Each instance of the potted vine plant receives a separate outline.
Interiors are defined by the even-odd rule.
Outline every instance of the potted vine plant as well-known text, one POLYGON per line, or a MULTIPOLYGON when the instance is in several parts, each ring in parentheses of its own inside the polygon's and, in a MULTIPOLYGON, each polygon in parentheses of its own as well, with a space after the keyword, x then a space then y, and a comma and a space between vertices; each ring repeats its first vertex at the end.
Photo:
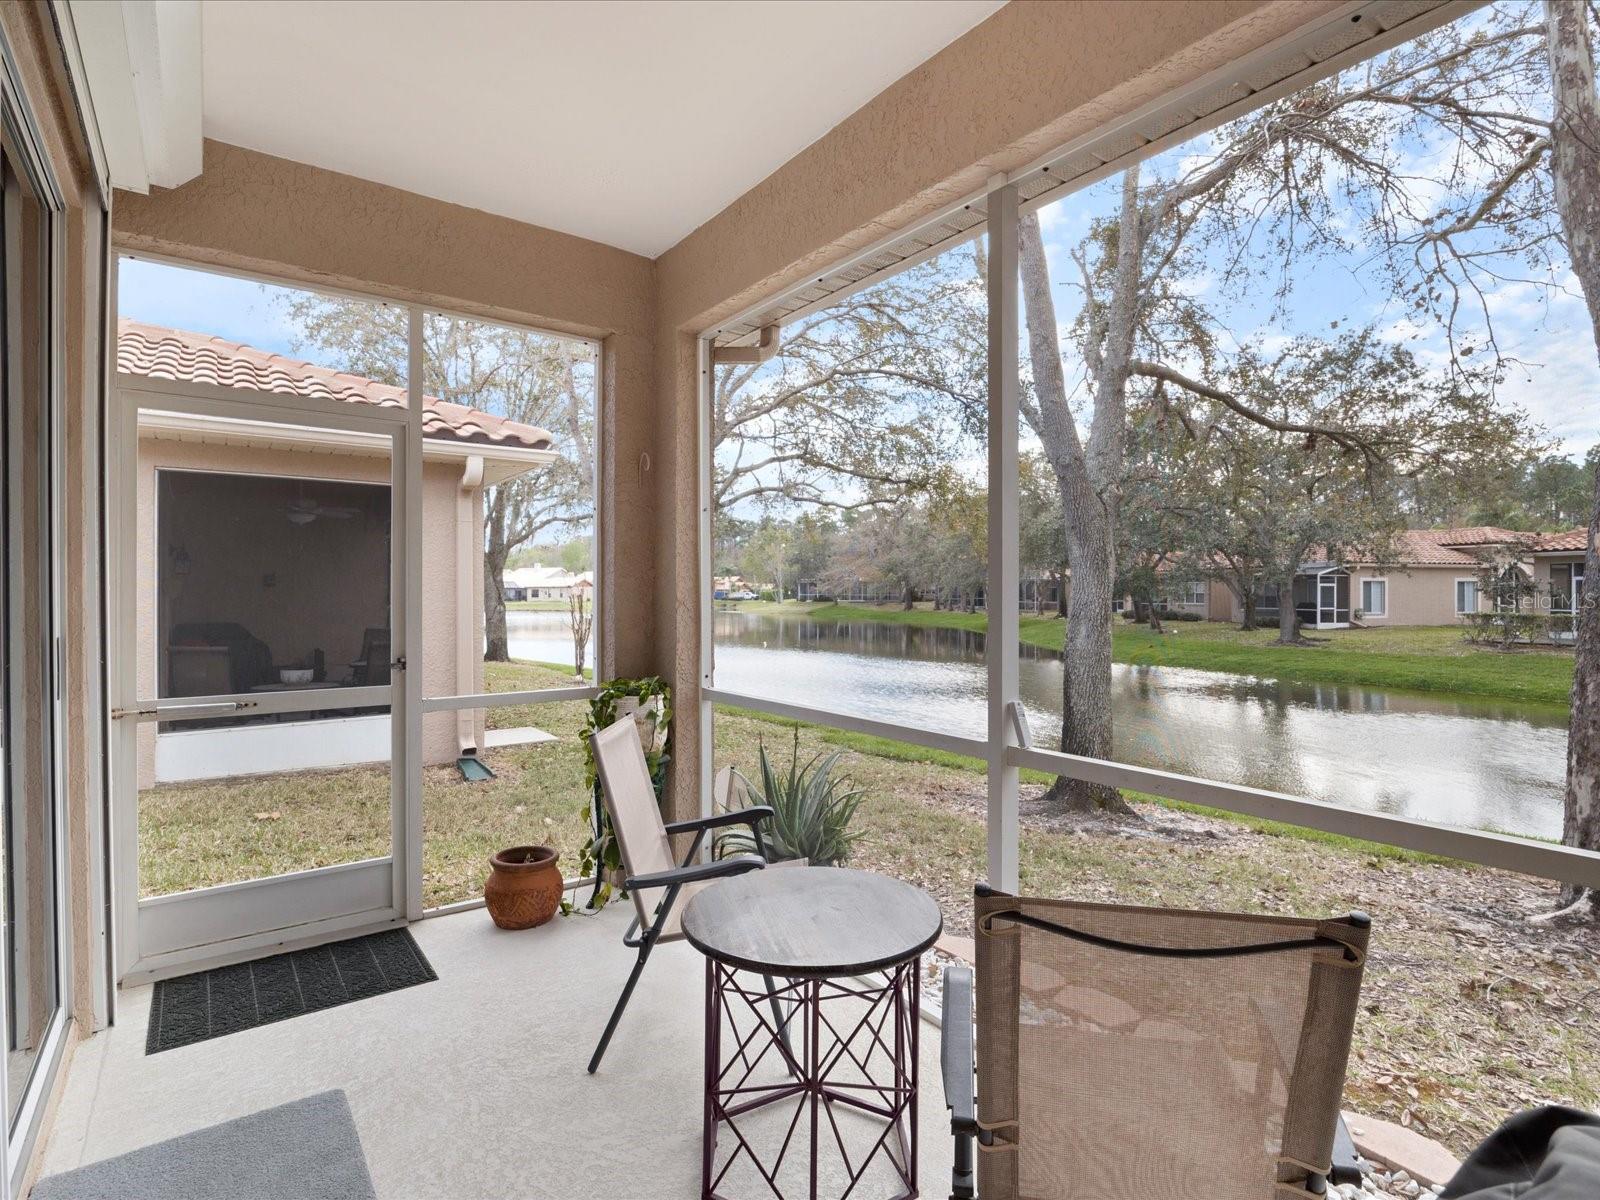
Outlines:
MULTIPOLYGON (((587 721, 579 736, 584 748, 587 797, 583 810, 591 835, 579 853, 579 870, 582 877, 593 875, 597 882, 585 907, 593 911, 603 908, 620 884, 623 864, 604 804, 592 744, 593 735, 619 718, 630 714, 637 724, 658 805, 662 798, 670 760, 671 688, 658 677, 613 680, 604 685, 591 702, 587 721)), ((563 912, 573 912, 573 905, 565 902, 563 912)))

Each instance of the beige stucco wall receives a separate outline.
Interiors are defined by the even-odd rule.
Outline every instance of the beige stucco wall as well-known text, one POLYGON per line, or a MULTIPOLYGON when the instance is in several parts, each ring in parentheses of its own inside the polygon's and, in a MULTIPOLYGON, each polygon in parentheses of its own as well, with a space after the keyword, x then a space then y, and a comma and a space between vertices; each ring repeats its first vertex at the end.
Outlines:
POLYGON ((699 667, 696 465, 697 373, 695 334, 898 229, 930 216, 976 190, 996 173, 1020 169, 1060 145, 1206 74, 1331 10, 1333 0, 1015 0, 892 85, 657 260, 658 314, 655 338, 656 431, 660 486, 655 599, 658 659, 676 687, 673 807, 680 816, 696 809, 699 667))
POLYGON ((1387 579, 1387 611, 1385 616, 1363 615, 1362 623, 1372 626, 1419 625, 1454 625, 1458 623, 1455 605, 1455 580, 1460 579, 1476 579, 1476 572, 1472 567, 1444 567, 1382 568, 1362 568, 1351 571, 1351 605, 1361 607, 1361 579, 1387 579))
POLYGON ((648 259, 605 245, 333 172, 208 140, 202 175, 181 187, 115 195, 113 225, 116 247, 171 255, 197 263, 232 268, 600 339, 602 343, 600 427, 601 638, 607 673, 644 674, 656 668, 652 621, 656 490, 652 468, 656 453, 651 393, 655 302, 654 265, 648 259))
MULTIPOLYGON (((171 468, 387 484, 391 478, 386 457, 306 452, 262 446, 220 445, 141 436, 138 464, 137 548, 138 580, 137 612, 139 696, 157 695, 157 558, 166 549, 157 545, 156 487, 158 470, 171 468)), ((423 695, 452 695, 482 689, 482 658, 476 656, 462 669, 456 650, 458 611, 457 497, 460 491, 461 467, 451 462, 423 462, 423 520, 422 619, 424 634, 423 695)), ((447 721, 424 721, 424 763, 453 762, 458 753, 456 724, 447 721)), ((465 618, 473 623, 475 643, 481 645, 483 628, 482 587, 482 539, 474 540, 470 578, 475 605, 465 618)), ((139 729, 139 784, 144 788, 154 782, 156 725, 147 723, 139 729)), ((252 630, 277 649, 291 640, 284 629, 252 630)), ((217 611, 213 620, 241 620, 240 611, 217 611)), ((330 669, 338 664, 337 647, 328 645, 330 669)), ((474 733, 482 738, 482 710, 475 714, 474 733)), ((374 623, 362 618, 352 627, 359 638, 360 625, 374 623)), ((293 654, 305 649, 296 642, 288 648, 293 654)), ((263 562, 263 573, 272 570, 272 563, 263 562)))

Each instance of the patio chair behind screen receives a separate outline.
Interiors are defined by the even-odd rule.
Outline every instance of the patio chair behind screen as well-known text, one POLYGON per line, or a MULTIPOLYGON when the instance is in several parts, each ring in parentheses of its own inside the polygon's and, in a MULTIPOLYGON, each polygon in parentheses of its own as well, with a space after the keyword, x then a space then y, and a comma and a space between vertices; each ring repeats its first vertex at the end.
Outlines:
POLYGON ((1101 905, 1011 897, 981 889, 976 903, 978 1195, 985 1200, 1147 1200, 1152 1197, 1204 1197, 1208 1200, 1262 1200, 1323 1194, 1334 1154, 1335 1133, 1369 931, 1365 916, 1325 921, 1101 905))

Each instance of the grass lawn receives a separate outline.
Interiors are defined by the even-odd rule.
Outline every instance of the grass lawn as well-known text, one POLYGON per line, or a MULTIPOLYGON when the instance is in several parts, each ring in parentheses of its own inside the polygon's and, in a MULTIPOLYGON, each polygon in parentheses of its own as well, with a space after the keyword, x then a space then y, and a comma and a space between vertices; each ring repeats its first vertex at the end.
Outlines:
MULTIPOLYGON (((387 766, 359 767, 158 786, 141 791, 139 819, 141 895, 158 895, 384 855, 390 852, 390 773, 387 766)), ((526 843, 550 844, 561 852, 563 868, 575 875, 577 852, 587 835, 579 811, 583 802, 583 753, 577 738, 588 706, 585 701, 489 708, 485 718, 489 728, 537 727, 558 736, 555 742, 487 750, 482 756, 497 778, 481 783, 466 783, 453 765, 427 766, 423 770, 424 905, 432 907, 481 894, 490 855, 499 848, 526 843)), ((486 688, 495 692, 572 685, 571 673, 529 664, 486 664, 486 688)))
POLYGON ((570 612, 570 605, 568 601, 557 599, 544 599, 540 600, 507 601, 505 607, 509 611, 570 612))
MULTIPOLYGON (((1323 915, 1360 907, 1373 915, 1375 932, 1347 1095, 1357 1111, 1408 1122, 1461 1154, 1513 1110, 1547 1100, 1600 1106, 1600 932, 1527 925, 1526 915, 1552 906, 1553 888, 1521 877, 1317 833, 1137 798, 1144 823, 1072 822, 1042 808, 1038 777, 1024 781, 1020 846, 1023 887, 1031 893, 1097 900, 1323 915)), ((141 797, 141 872, 146 895, 345 860, 388 851, 388 772, 368 767, 148 789, 141 797)), ((569 703, 488 710, 492 727, 537 726, 558 735, 555 742, 486 752, 495 780, 466 784, 451 765, 425 768, 423 853, 427 907, 480 895, 490 853, 503 846, 537 841, 557 847, 570 873, 584 837, 581 728, 585 704, 569 703)), ((907 878, 939 898, 951 933, 968 931, 971 888, 985 871, 985 782, 978 763, 936 751, 802 724, 801 755, 835 751, 869 797, 859 810, 853 864, 907 878)), ((794 724, 734 710, 717 710, 714 758, 753 775, 761 742, 786 763, 794 724)), ((563 674, 535 664, 489 667, 489 687, 498 691, 566 684, 563 674)))
MULTIPOLYGON (((1328 641, 1316 647, 1272 646, 1276 630, 1241 631, 1231 624, 1218 622, 1168 622, 1163 635, 1118 619, 1113 630, 1113 660, 1127 664, 1177 666, 1297 682, 1324 683, 1474 695, 1564 706, 1568 705, 1574 664, 1570 650, 1523 650, 1507 652, 1467 644, 1455 627, 1407 627, 1319 631, 1313 635, 1328 641)), ((740 611, 888 622, 985 631, 985 615, 936 611, 924 606, 907 612, 896 606, 855 606, 830 603, 754 602, 727 605, 740 611)), ((1061 650, 1065 625, 1059 617, 1022 615, 1021 640, 1026 644, 1061 650)))

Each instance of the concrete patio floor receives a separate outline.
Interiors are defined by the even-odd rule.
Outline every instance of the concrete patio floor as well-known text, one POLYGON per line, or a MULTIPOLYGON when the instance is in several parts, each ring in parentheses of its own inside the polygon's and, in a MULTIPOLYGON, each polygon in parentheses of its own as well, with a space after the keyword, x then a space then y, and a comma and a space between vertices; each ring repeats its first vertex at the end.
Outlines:
MULTIPOLYGON (((504 933, 480 909, 422 921, 411 930, 440 978, 434 982, 158 1054, 144 1055, 151 987, 123 991, 117 1025, 78 1046, 43 1157, 43 1175, 55 1174, 329 1089, 346 1092, 378 1197, 387 1200, 611 1197, 615 1200, 663 1200, 700 1195, 704 959, 685 943, 657 950, 598 1075, 586 1075, 585 1064, 634 957, 620 942, 630 909, 617 903, 595 918, 559 919, 538 930, 504 933)), ((938 1065, 938 1030, 921 1025, 920 1184, 925 1196, 948 1195, 951 1148, 938 1065)), ((722 1185, 729 1195, 755 1198, 774 1194, 752 1171, 722 1185)), ((886 1177, 869 1175, 850 1195, 875 1200, 894 1194, 886 1177)), ((765 1118, 762 1134, 782 1136, 793 1106, 765 1118)), ((822 1195, 838 1196, 845 1187, 836 1167, 824 1173, 822 1195)))

